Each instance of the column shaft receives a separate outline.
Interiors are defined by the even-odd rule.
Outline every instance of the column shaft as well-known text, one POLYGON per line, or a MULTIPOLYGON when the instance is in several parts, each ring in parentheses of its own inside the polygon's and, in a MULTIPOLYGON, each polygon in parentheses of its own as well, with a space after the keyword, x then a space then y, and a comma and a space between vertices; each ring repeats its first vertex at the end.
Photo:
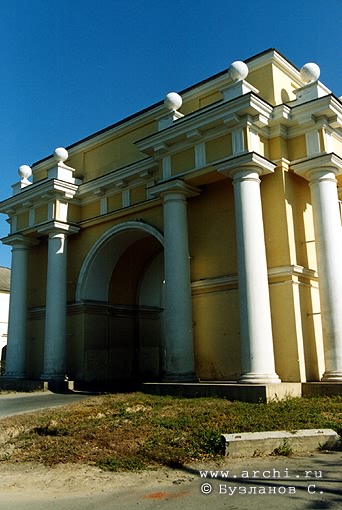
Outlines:
POLYGON ((8 336, 6 359, 6 376, 16 378, 24 378, 26 374, 27 328, 27 283, 28 251, 28 244, 23 237, 22 239, 11 242, 12 246, 12 255, 10 293, 8 336))
POLYGON ((240 321, 242 364, 242 372, 239 382, 248 383, 279 383, 280 379, 275 372, 273 344, 268 283, 267 267, 262 212, 259 175, 254 168, 237 171, 233 176, 236 224, 240 310, 240 321))
POLYGON ((192 310, 188 238, 186 192, 176 190, 163 193, 164 221, 164 244, 165 282, 165 331, 163 359, 164 380, 195 380, 193 344, 192 310))
POLYGON ((66 285, 67 269, 67 240, 65 232, 53 232, 49 234, 48 245, 48 263, 47 276, 46 299, 45 337, 44 346, 44 373, 40 378, 50 380, 64 378, 66 369, 66 285))
POLYGON ((317 170, 311 173, 310 185, 312 202, 317 260, 319 281, 319 285, 325 361, 325 371, 322 381, 342 381, 342 266, 341 262, 342 256, 342 233, 335 174, 331 168, 317 170))

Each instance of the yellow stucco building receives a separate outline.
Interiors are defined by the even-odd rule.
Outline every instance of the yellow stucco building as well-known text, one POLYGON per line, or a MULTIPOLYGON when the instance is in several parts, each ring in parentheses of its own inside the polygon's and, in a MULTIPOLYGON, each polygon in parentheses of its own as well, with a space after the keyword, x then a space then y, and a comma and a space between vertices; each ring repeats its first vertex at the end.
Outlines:
POLYGON ((113 125, 31 166, 18 169, 22 181, 13 186, 13 196, 0 203, 0 211, 10 218, 10 233, 2 242, 12 246, 11 298, 6 369, 8 378, 55 380, 67 377, 81 384, 162 381, 176 382, 211 381, 245 385, 315 382, 342 383, 342 245, 339 191, 342 181, 342 103, 319 81, 319 66, 307 63, 300 71, 276 50, 271 49, 242 62, 234 62, 228 69, 177 94, 169 93, 165 100, 113 125))

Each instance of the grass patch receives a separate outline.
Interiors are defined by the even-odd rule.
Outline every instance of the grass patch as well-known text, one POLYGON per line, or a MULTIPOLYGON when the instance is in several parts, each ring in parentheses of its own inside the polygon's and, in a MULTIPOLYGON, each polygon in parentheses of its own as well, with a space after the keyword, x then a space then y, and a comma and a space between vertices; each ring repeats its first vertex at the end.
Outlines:
POLYGON ((278 456, 291 456, 292 454, 292 449, 288 442, 289 441, 285 438, 283 441, 283 443, 278 446, 273 452, 273 455, 278 456))
MULTIPOLYGON (((41 462, 48 465, 71 462, 97 465, 106 470, 137 470, 158 465, 176 465, 197 460, 218 459, 221 454, 221 433, 252 432, 270 430, 296 430, 304 428, 331 428, 342 436, 342 397, 291 398, 266 404, 256 403, 231 402, 223 399, 209 398, 187 399, 144 395, 139 393, 93 396, 81 402, 60 408, 11 417, 0 421, 0 450, 8 452, 0 460, 13 462, 22 461, 41 462)), ((278 455, 290 454, 286 445, 280 445, 278 455)))

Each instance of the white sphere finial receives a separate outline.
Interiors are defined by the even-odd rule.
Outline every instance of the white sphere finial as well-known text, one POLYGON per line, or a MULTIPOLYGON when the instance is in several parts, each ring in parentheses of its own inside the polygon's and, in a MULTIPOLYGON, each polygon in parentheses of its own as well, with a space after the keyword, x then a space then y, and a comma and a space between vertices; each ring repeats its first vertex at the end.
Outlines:
POLYGON ((242 61, 234 61, 230 66, 228 70, 228 74, 231 80, 236 82, 244 80, 248 75, 249 70, 247 65, 242 61))
POLYGON ((309 83, 317 81, 320 75, 320 70, 319 66, 315 63, 309 62, 311 63, 307 63, 301 68, 300 73, 301 78, 305 83, 309 83))
POLYGON ((18 173, 21 179, 23 180, 27 180, 32 174, 32 170, 30 166, 26 165, 21 165, 18 170, 18 173))
POLYGON ((58 162, 62 162, 64 163, 68 158, 68 152, 65 148, 59 147, 60 148, 56 148, 54 152, 54 159, 58 162))
POLYGON ((170 92, 165 96, 164 103, 167 109, 171 111, 177 111, 182 105, 182 99, 180 95, 174 92, 170 92))

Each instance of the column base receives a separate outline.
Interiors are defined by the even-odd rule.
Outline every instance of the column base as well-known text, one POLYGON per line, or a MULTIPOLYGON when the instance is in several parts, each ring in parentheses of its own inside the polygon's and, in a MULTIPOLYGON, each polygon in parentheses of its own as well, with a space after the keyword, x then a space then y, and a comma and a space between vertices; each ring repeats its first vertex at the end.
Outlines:
POLYGON ((195 373, 191 372, 192 373, 182 373, 178 374, 170 373, 165 373, 162 378, 163 383, 164 382, 198 382, 199 380, 195 373))
POLYGON ((243 384, 278 384, 282 382, 276 373, 271 374, 255 373, 249 372, 251 373, 245 373, 241 374, 240 379, 239 377, 238 383, 243 384))
POLYGON ((342 371, 326 371, 323 375, 321 379, 322 382, 333 382, 342 383, 342 371))

